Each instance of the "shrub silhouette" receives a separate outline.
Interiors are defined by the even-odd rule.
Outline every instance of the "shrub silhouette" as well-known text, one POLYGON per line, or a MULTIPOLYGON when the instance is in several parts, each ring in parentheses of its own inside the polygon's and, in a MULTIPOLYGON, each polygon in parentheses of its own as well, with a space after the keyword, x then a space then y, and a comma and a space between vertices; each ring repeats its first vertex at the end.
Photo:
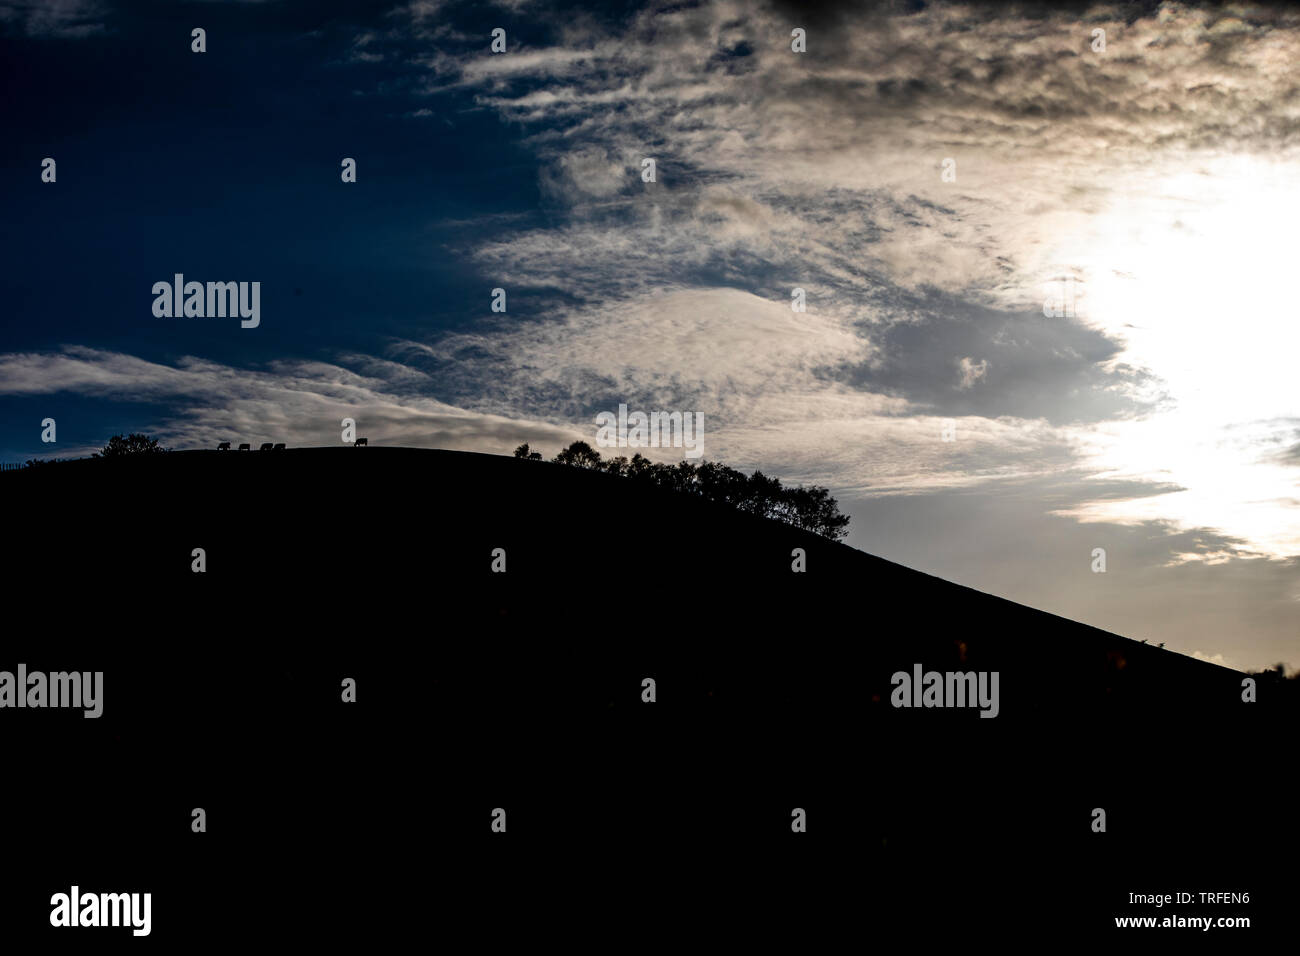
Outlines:
MULTIPOLYGON (((784 488, 779 479, 767 477, 757 470, 751 476, 716 462, 703 462, 697 465, 684 460, 674 465, 652 462, 637 452, 630 461, 623 455, 606 461, 585 441, 576 441, 555 456, 554 462, 608 473, 684 493, 698 494, 709 500, 725 504, 746 513, 775 519, 833 540, 846 537, 850 517, 839 512, 838 504, 825 487, 784 488)), ((515 450, 515 457, 533 457, 525 443, 515 450)))
POLYGON ((167 449, 160 447, 158 440, 142 434, 133 433, 125 437, 118 434, 111 437, 107 445, 99 452, 94 454, 94 458, 118 458, 131 455, 166 453, 167 449))

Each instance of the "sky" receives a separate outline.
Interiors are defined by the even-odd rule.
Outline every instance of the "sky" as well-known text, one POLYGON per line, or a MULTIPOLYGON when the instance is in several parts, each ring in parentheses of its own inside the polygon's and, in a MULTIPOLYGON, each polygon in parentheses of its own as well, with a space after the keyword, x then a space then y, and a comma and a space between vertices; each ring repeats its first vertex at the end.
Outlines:
POLYGON ((0 0, 0 256, 0 461, 89 455, 113 434, 144 430, 173 448, 212 447, 220 440, 336 445, 345 416, 372 442, 506 454, 524 440, 548 457, 576 438, 595 443, 597 413, 628 408, 702 413, 705 458, 827 488, 853 518, 847 544, 950 580, 1180 652, 1247 669, 1300 662, 1300 414, 1290 232, 1300 217, 1300 14, 1283 5, 681 2, 580 5, 513 0, 468 2, 0 0), (179 273, 198 281, 260 281, 261 322, 154 316, 152 286, 179 273), (56 419, 56 443, 41 442, 43 419, 56 419), (342 159, 356 160, 356 183, 342 182, 342 159), (41 181, 44 158, 56 160, 56 182, 41 181), (192 52, 192 29, 205 30, 206 52, 192 52), (493 30, 504 30, 506 52, 491 52, 493 30))

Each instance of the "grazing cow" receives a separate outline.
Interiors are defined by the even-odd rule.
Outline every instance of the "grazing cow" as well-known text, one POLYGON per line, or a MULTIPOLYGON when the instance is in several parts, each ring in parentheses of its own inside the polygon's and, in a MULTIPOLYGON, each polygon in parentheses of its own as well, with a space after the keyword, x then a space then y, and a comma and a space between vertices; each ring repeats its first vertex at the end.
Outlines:
POLYGON ((285 450, 286 447, 285 443, 278 443, 274 445, 273 450, 285 450))
POLYGON ((230 450, 231 444, 229 441, 226 441, 218 443, 217 450, 222 451, 230 450))
POLYGON ((355 439, 354 443, 354 447, 368 446, 367 438, 363 437, 355 439))
POLYGON ((241 451, 247 451, 252 449, 249 443, 241 443, 237 449, 241 451))
POLYGON ((272 450, 273 446, 271 442, 264 442, 260 447, 259 451, 267 451, 272 450))

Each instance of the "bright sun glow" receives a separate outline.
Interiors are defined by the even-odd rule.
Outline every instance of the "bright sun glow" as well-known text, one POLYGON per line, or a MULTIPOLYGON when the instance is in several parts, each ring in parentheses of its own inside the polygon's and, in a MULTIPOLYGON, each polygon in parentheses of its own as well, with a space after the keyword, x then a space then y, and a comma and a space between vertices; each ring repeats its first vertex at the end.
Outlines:
POLYGON ((1117 361, 1148 370, 1160 378, 1151 394, 1167 393, 1168 405, 1145 420, 1107 424, 1080 437, 1099 475, 1173 482, 1186 491, 1146 498, 1093 503, 1070 513, 1084 520, 1134 521, 1164 518, 1188 527, 1204 526, 1244 539, 1246 547, 1268 557, 1300 552, 1300 530, 1294 518, 1300 468, 1269 460, 1296 441, 1300 420, 1300 393, 1295 372, 1300 333, 1293 282, 1296 276, 1294 229, 1300 218, 1300 172, 1295 165, 1236 158, 1188 165, 1187 171, 1169 175, 1151 174, 1133 182, 1082 241, 1063 243, 1056 256, 1079 267, 1087 278, 1081 319, 1126 345, 1117 361))

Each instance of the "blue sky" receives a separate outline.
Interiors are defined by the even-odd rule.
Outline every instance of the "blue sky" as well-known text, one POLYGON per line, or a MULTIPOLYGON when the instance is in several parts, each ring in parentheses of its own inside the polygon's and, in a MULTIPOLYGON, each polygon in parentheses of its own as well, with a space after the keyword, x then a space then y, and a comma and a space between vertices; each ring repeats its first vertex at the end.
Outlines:
POLYGON ((1299 327, 1290 315, 1290 224, 1300 212, 1294 73, 1300 18, 1281 5, 1231 11, 1193 5, 1036 5, 681 3, 661 4, 210 2, 0 0, 0 193, 8 227, 3 233, 0 460, 87 454, 116 432, 144 430, 174 447, 210 447, 220 440, 334 444, 346 415, 374 442, 506 453, 523 440, 548 453, 595 432, 595 414, 618 406, 702 412, 707 457, 830 488, 854 519, 849 544, 1014 600, 1242 668, 1298 662, 1300 401, 1291 385, 1299 327), (191 281, 261 281, 262 321, 154 318, 151 285, 180 271, 191 281), (58 445, 39 442, 44 417, 58 421, 58 445), (1072 305, 1043 314, 1069 278, 1072 305), (357 183, 340 182, 342 158, 357 159, 357 183), (207 53, 190 52, 192 28, 207 30, 207 53), (57 183, 40 182, 42 158, 57 160, 57 183), (495 287, 507 289, 507 312, 489 309, 495 287), (1094 548, 1107 549, 1107 573, 1092 573, 1094 548), (506 30, 506 53, 488 51, 496 27, 506 30), (806 30, 807 53, 790 50, 794 28, 806 30), (805 289, 807 311, 791 311, 792 289, 805 289), (656 160, 656 182, 642 181, 643 159, 656 160))

